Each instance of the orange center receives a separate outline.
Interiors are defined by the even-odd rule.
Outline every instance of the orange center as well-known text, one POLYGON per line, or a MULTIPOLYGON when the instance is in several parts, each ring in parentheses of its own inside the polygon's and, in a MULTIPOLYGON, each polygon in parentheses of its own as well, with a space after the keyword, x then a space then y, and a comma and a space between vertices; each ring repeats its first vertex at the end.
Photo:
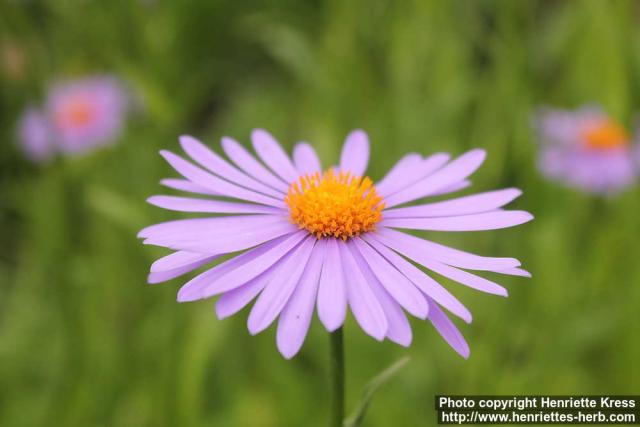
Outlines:
POLYGON ((303 176, 291 185, 285 200, 290 209, 290 218, 292 222, 305 229, 318 238, 327 237, 340 238, 344 240, 374 229, 376 223, 381 220, 381 212, 384 207, 381 197, 377 194, 372 182, 367 176, 363 178, 342 172, 337 174, 331 169, 322 174, 318 172, 303 176))
POLYGON ((78 96, 71 99, 61 106, 56 115, 56 120, 59 125, 64 128, 75 127, 81 127, 91 122, 95 116, 95 111, 90 101, 85 96, 78 96))
POLYGON ((609 150, 626 146, 629 142, 628 136, 625 130, 617 123, 611 120, 603 120, 589 127, 583 134, 584 143, 587 148, 595 150, 609 150))

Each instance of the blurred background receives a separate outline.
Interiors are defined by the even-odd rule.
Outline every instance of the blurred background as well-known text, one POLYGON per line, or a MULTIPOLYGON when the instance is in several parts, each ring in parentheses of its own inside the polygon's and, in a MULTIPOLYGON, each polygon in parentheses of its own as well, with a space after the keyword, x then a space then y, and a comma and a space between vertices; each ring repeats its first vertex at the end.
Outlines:
POLYGON ((476 253, 520 258, 534 279, 499 277, 511 293, 508 299, 482 294, 450 282, 442 281, 475 314, 472 325, 458 324, 471 345, 471 357, 465 361, 449 348, 429 324, 413 320, 414 340, 409 350, 368 338, 350 317, 346 325, 347 407, 352 409, 368 379, 405 354, 412 361, 375 396, 365 426, 423 426, 435 423, 434 394, 637 394, 640 381, 640 242, 640 190, 635 186, 615 198, 598 199, 541 179, 535 165, 536 151, 530 118, 541 104, 570 108, 596 102, 629 127, 640 108, 640 3, 636 1, 358 1, 113 0, 56 1, 0 0, 0 366, 0 426, 322 426, 328 421, 328 337, 316 317, 301 353, 289 362, 276 351, 274 327, 253 338, 246 330, 247 310, 225 321, 216 320, 212 300, 178 305, 174 298, 183 278, 152 287, 145 283, 149 264, 167 251, 142 245, 134 236, 141 227, 180 216, 145 204, 147 196, 166 193, 157 181, 176 175, 157 153, 161 149, 178 150, 178 134, 190 133, 217 148, 220 136, 230 135, 247 144, 252 127, 268 128, 289 150, 295 141, 311 141, 327 165, 337 161, 343 137, 353 128, 367 129, 373 145, 369 175, 377 180, 407 151, 460 153, 472 147, 486 148, 490 156, 468 192, 516 186, 525 192, 512 206, 532 212, 537 220, 516 229, 470 233, 430 233, 434 240, 476 253), (135 92, 139 107, 114 145, 85 154, 36 165, 26 160, 17 143, 16 125, 26 105, 42 102, 52 81, 99 73, 115 73, 135 92))

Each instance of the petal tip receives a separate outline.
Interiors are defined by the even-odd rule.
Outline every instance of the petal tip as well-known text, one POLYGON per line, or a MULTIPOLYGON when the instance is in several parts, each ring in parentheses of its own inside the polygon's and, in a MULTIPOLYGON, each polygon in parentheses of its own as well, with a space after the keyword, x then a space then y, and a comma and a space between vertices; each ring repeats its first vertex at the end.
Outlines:
POLYGON ((355 128, 357 129, 353 129, 348 135, 348 138, 356 138, 362 140, 368 140, 368 134, 364 130, 360 128, 355 128))
POLYGON ((254 314, 255 310, 252 310, 247 320, 247 328, 250 334, 250 335, 254 336, 256 335, 265 329, 265 327, 260 323, 260 319, 256 319, 256 315, 254 314))
POLYGON ((278 350, 283 357, 288 360, 292 359, 298 353, 301 348, 302 343, 298 344, 299 343, 288 342, 286 338, 280 335, 280 330, 279 330, 276 338, 276 342, 278 350))
POLYGON ((138 238, 146 239, 148 237, 147 234, 148 229, 153 226, 149 226, 144 228, 137 233, 136 236, 138 238))
POLYGON ((180 303, 187 302, 191 302, 200 299, 189 292, 188 287, 186 290, 184 286, 178 291, 176 300, 180 303))
POLYGON ((152 273, 154 272, 150 272, 147 277, 147 283, 151 285, 154 285, 162 282, 162 280, 160 280, 152 273))
POLYGON ((159 153, 167 162, 171 163, 172 160, 176 157, 177 157, 174 153, 168 150, 162 149, 164 150, 160 150, 159 153))
POLYGON ((230 313, 226 312, 225 310, 221 309, 219 304, 216 304, 214 309, 216 316, 218 319, 219 320, 223 320, 230 316, 230 313))
POLYGON ((487 157, 487 152, 485 149, 481 148, 478 148, 471 150, 471 153, 484 159, 487 157))
POLYGON ((227 146, 237 144, 237 141, 234 139, 228 136, 223 136, 220 141, 222 146, 224 147, 227 146))
POLYGON ((409 335, 409 336, 397 339, 394 340, 395 343, 401 346, 406 348, 410 347, 410 346, 412 342, 412 335, 409 335))
POLYGON ((524 223, 532 221, 535 217, 530 213, 525 211, 520 211, 522 212, 521 216, 522 215, 523 222, 521 223, 524 223))
POLYGON ((295 351, 294 351, 290 349, 279 349, 279 351, 283 357, 287 360, 291 360, 298 352, 297 350, 295 351))
POLYGON ((197 145, 203 145, 199 140, 189 135, 183 135, 179 136, 179 141, 182 148, 186 150, 190 147, 197 145))
POLYGON ((255 139, 272 138, 272 135, 266 130, 262 128, 254 128, 251 132, 251 137, 253 141, 255 139))

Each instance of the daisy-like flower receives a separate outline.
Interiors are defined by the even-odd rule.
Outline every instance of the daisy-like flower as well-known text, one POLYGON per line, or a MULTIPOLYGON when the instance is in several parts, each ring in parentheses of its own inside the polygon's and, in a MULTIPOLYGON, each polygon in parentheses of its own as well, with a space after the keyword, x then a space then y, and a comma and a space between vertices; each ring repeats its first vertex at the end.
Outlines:
POLYGON ((113 142, 115 137, 121 132, 128 105, 126 93, 122 85, 116 78, 109 76, 96 76, 70 82, 56 86, 51 91, 45 109, 51 124, 53 135, 57 145, 61 151, 69 153, 79 153, 101 145, 113 142))
POLYGON ((631 139, 623 127, 596 107, 590 106, 574 111, 549 109, 541 112, 537 118, 536 125, 540 138, 541 147, 539 158, 539 168, 546 177, 562 182, 569 186, 588 192, 599 194, 614 194, 626 188, 634 182, 640 171, 639 164, 635 158, 635 151, 631 139))
POLYGON ((173 211, 225 214, 221 216, 177 220, 149 226, 138 233, 145 243, 169 248, 176 251, 152 264, 149 283, 165 282, 230 254, 229 258, 189 280, 178 292, 178 301, 183 302, 219 296, 215 310, 220 319, 233 315, 255 299, 247 323, 251 335, 265 330, 277 319, 277 347, 286 358, 293 357, 302 346, 315 309, 327 331, 335 331, 343 325, 348 307, 363 330, 377 340, 389 340, 408 347, 413 335, 405 313, 430 321, 444 338, 461 356, 468 357, 469 347, 444 310, 470 323, 471 312, 419 265, 436 274, 484 292, 506 296, 504 287, 466 270, 488 271, 510 275, 529 276, 516 259, 485 257, 457 250, 402 232, 397 229, 452 231, 488 230, 514 226, 533 219, 528 212, 502 210, 503 206, 522 194, 518 189, 505 189, 431 203, 400 207, 425 198, 454 192, 469 185, 468 178, 486 158, 483 150, 471 150, 451 162, 448 154, 440 153, 424 158, 416 153, 405 156, 376 184, 365 175, 369 154, 368 136, 358 129, 346 138, 339 165, 324 171, 314 150, 307 142, 295 145, 292 160, 270 134, 263 130, 254 130, 251 138, 258 160, 234 139, 222 138, 222 148, 230 162, 190 136, 180 137, 180 143, 192 162, 165 150, 160 153, 184 179, 163 179, 164 186, 196 194, 202 197, 152 196, 149 203, 173 211))
POLYGON ((121 131, 129 107, 129 99, 124 87, 114 76, 97 76, 60 84, 51 89, 44 108, 28 107, 18 125, 18 138, 24 152, 30 160, 39 162, 46 161, 58 152, 66 154, 83 153, 96 147, 112 143, 121 131))

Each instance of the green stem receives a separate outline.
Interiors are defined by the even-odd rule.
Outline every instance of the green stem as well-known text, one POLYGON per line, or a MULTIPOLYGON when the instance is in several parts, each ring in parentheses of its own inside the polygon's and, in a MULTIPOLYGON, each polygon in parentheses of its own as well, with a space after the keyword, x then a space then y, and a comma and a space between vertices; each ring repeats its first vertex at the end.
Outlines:
POLYGON ((343 330, 340 328, 330 334, 330 362, 331 392, 332 396, 331 409, 330 427, 342 427, 344 418, 344 360, 343 337, 343 330))

